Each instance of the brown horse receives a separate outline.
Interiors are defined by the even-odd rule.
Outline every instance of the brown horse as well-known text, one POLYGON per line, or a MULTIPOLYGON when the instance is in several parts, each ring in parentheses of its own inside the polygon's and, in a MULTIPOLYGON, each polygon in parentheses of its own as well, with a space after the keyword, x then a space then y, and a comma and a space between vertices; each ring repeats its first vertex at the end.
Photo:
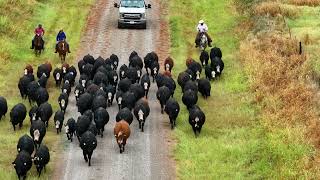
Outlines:
POLYGON ((62 63, 66 62, 65 61, 66 56, 68 51, 66 42, 63 40, 64 41, 59 41, 57 47, 57 52, 59 53, 59 57, 60 57, 62 63))
POLYGON ((44 43, 44 42, 41 36, 36 35, 34 39, 34 51, 36 56, 40 56, 43 49, 44 43))

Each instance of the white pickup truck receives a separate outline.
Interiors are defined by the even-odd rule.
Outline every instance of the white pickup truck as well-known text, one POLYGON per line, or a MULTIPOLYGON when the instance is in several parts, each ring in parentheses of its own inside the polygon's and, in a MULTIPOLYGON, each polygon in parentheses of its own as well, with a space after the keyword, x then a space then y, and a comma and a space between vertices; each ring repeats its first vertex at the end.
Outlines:
POLYGON ((146 4, 145 0, 120 0, 120 3, 114 3, 114 7, 119 8, 118 28, 124 28, 125 26, 136 27, 146 29, 147 24, 146 15, 146 9, 151 8, 151 4, 146 4))

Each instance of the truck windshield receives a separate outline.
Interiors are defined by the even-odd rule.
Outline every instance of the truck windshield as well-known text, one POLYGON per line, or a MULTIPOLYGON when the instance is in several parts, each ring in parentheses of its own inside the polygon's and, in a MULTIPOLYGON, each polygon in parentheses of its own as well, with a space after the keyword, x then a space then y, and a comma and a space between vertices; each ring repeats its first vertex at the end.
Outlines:
POLYGON ((121 6, 123 7, 136 8, 144 8, 144 1, 142 0, 122 0, 121 2, 121 6))

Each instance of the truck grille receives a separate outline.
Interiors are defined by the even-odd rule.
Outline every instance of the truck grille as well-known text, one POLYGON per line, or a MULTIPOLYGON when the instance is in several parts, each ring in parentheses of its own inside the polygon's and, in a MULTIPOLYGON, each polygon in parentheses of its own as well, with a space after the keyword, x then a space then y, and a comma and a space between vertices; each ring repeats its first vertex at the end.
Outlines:
POLYGON ((128 14, 124 14, 123 18, 124 16, 124 19, 140 19, 141 18, 141 14, 137 13, 132 13, 128 14))

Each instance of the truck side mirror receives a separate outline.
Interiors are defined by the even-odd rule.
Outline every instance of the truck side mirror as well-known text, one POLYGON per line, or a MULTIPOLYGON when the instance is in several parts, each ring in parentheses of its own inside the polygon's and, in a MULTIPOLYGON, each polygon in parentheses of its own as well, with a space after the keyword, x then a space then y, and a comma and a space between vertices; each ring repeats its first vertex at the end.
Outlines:
POLYGON ((148 4, 147 7, 150 8, 151 8, 151 4, 148 4))
POLYGON ((119 8, 119 4, 118 3, 114 3, 114 7, 117 8, 119 8))

